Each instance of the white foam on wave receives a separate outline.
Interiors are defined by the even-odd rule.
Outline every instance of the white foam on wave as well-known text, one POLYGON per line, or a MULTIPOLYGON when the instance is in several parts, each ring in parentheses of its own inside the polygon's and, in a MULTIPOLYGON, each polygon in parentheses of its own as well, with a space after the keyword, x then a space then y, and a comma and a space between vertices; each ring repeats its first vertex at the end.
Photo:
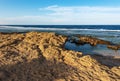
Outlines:
POLYGON ((99 31, 112 32, 120 32, 120 30, 116 30, 102 29, 83 29, 75 28, 77 29, 73 28, 75 29, 70 28, 72 29, 68 28, 53 28, 47 27, 49 28, 39 27, 41 28, 37 27, 25 27, 13 26, 15 27, 11 26, 0 26, 0 29, 4 29, 8 30, 6 29, 13 30, 11 29, 22 30, 42 30, 55 31, 60 31, 58 30, 65 31, 83 31, 81 30, 86 31, 99 31))

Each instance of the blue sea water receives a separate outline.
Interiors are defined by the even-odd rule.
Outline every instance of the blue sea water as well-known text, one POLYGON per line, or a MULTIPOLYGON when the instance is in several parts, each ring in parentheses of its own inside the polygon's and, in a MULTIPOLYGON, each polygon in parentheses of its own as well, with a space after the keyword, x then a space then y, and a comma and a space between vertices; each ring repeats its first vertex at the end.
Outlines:
MULTIPOLYGON (((120 25, 1 25, 0 28, 0 32, 27 32, 32 31, 47 32, 56 32, 58 34, 67 35, 69 36, 74 35, 78 34, 77 35, 81 34, 79 35, 84 35, 96 37, 100 39, 102 39, 110 41, 117 44, 120 44, 120 25)), ((115 55, 120 56, 120 53, 119 49, 116 53, 114 50, 110 50, 105 47, 106 46, 100 45, 96 47, 92 47, 88 45, 86 46, 87 45, 83 46, 77 46, 73 44, 69 43, 67 43, 66 46, 69 50, 70 49, 78 51, 81 51, 85 53, 96 53, 109 55, 113 55, 117 54, 115 55)))

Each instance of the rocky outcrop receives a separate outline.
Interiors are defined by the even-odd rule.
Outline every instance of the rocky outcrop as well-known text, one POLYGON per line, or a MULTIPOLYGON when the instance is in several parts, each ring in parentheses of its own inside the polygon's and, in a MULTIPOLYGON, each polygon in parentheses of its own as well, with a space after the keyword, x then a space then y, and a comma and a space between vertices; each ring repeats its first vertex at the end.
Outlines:
POLYGON ((68 39, 68 40, 81 45, 88 44, 90 44, 92 46, 96 46, 97 44, 101 44, 108 45, 113 44, 111 42, 103 40, 89 36, 75 36, 77 37, 72 36, 72 37, 68 39))
POLYGON ((115 44, 109 41, 103 40, 89 36, 71 36, 73 37, 69 37, 68 40, 69 41, 78 45, 82 45, 89 44, 92 46, 95 46, 100 44, 105 45, 106 45, 107 48, 114 50, 119 50, 120 49, 120 45, 115 44))
POLYGON ((67 50, 64 48, 64 44, 67 39, 67 36, 57 35, 54 33, 40 32, 42 33, 36 32, 30 32, 28 33, 22 34, 16 33, 8 34, 0 33, 0 81, 98 81, 119 81, 120 79, 120 59, 110 58, 100 56, 92 55, 84 55, 80 52, 76 52, 71 50, 67 50))
POLYGON ((109 48, 115 50, 119 50, 120 49, 120 45, 115 44, 111 44, 107 46, 109 48))
POLYGON ((88 43, 93 46, 96 46, 98 44, 102 44, 107 45, 111 44, 111 42, 99 39, 87 36, 81 36, 80 35, 79 40, 83 42, 88 43))

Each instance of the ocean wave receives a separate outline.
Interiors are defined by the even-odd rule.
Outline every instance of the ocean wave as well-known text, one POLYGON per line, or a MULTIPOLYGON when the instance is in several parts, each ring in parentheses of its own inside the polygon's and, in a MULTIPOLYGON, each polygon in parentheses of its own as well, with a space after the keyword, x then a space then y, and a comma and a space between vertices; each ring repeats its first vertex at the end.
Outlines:
POLYGON ((104 29, 89 29, 85 28, 87 29, 74 28, 56 28, 44 27, 46 28, 42 27, 25 27, 13 26, 15 27, 11 26, 0 26, 0 29, 3 29, 8 30, 6 29, 13 30, 11 29, 18 30, 39 30, 52 31, 98 31, 111 32, 120 32, 120 30, 116 30, 104 29))

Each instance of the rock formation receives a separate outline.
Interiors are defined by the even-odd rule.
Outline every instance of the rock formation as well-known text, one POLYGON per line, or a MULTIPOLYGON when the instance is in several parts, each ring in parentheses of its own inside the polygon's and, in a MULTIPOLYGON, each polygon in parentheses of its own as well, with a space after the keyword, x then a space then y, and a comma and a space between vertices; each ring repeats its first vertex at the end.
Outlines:
POLYGON ((114 50, 119 50, 120 49, 120 45, 115 44, 109 41, 103 40, 89 36, 71 36, 73 37, 69 37, 68 40, 69 41, 78 45, 82 45, 89 44, 92 46, 95 46, 101 44, 106 45, 107 48, 114 50))
POLYGON ((76 52, 71 50, 68 50, 64 49, 64 44, 67 39, 67 36, 57 35, 54 33, 40 32, 42 33, 36 32, 30 32, 28 33, 22 33, 24 34, 14 33, 8 34, 0 33, 0 81, 119 81, 120 79, 120 59, 111 58, 94 55, 84 55, 80 52, 76 52))

